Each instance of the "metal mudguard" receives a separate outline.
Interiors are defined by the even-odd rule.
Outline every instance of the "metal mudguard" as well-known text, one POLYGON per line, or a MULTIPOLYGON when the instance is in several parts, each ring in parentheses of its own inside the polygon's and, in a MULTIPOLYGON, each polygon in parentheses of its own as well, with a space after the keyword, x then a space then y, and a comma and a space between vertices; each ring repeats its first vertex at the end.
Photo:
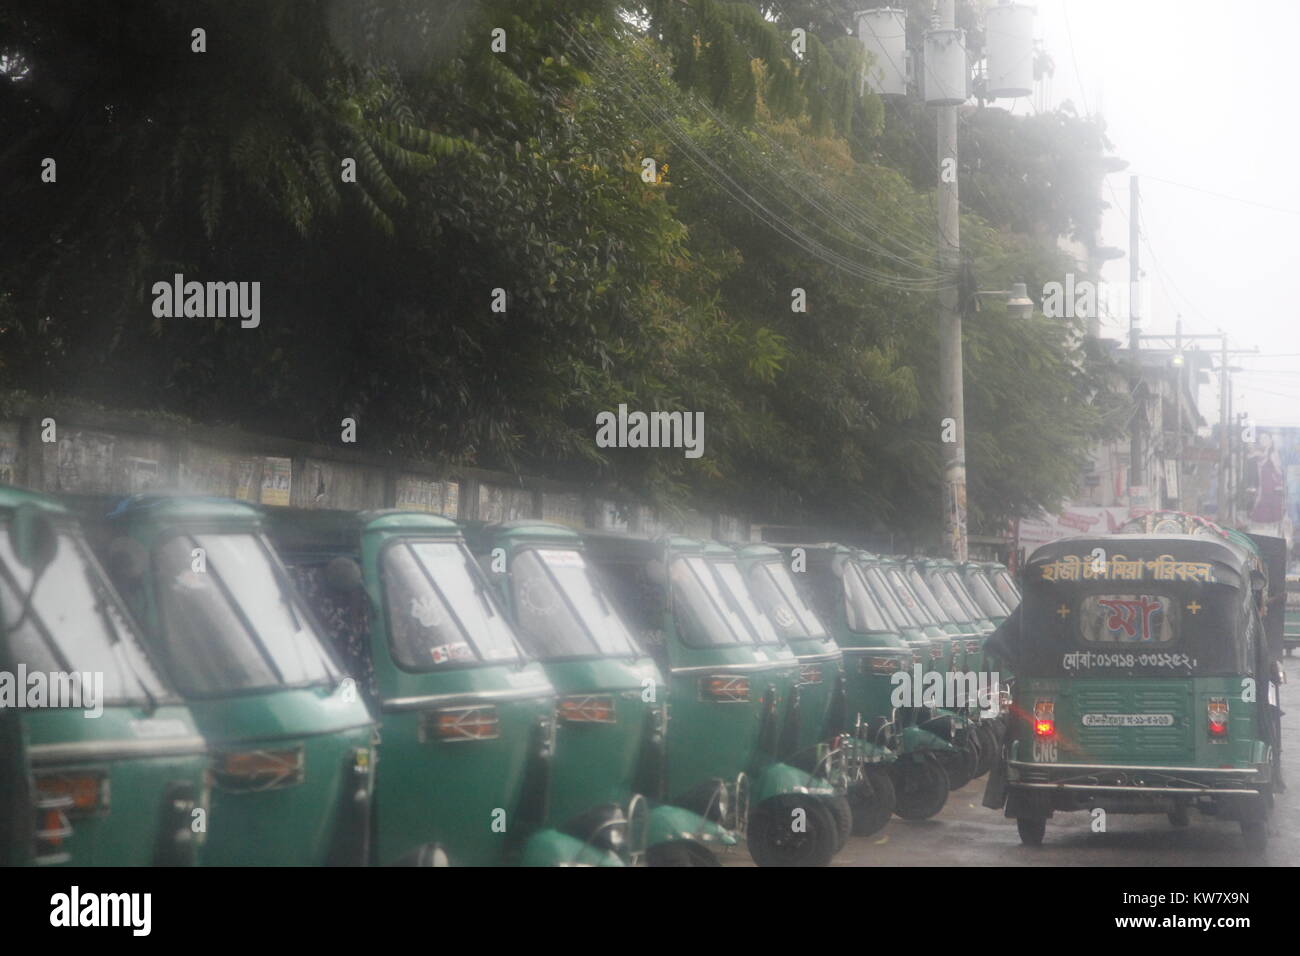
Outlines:
POLYGON ((720 846, 734 846, 738 842, 736 836, 724 827, 687 809, 670 805, 660 805, 651 809, 647 843, 648 847, 675 842, 698 842, 709 848, 720 846))
POLYGON ((935 734, 916 726, 902 728, 900 735, 900 753, 907 754, 928 750, 932 751, 955 752, 958 748, 942 738, 935 734))

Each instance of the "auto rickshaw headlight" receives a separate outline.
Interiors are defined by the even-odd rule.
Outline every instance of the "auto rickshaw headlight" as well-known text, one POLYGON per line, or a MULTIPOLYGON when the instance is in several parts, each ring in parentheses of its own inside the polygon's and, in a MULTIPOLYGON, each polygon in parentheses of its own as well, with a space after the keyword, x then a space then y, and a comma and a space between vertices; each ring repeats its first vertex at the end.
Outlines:
POLYGON ((1053 737, 1055 732, 1054 709, 1054 701, 1047 699, 1037 699, 1034 704, 1034 732, 1037 737, 1053 737))
POLYGON ((1210 697, 1207 703, 1207 726, 1209 737, 1213 740, 1226 740, 1229 734, 1228 713, 1228 701, 1226 697, 1210 697))

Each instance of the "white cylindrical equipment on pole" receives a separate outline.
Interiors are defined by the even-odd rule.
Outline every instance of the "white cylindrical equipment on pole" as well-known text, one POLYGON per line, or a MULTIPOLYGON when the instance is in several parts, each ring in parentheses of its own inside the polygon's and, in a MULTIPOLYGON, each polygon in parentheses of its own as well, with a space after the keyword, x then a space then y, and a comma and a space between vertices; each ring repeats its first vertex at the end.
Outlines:
POLYGON ((906 58, 906 12, 901 9, 884 7, 861 11, 856 14, 860 41, 872 60, 866 71, 865 82, 878 95, 905 96, 907 91, 906 58))
POLYGON ((968 66, 963 31, 959 29, 934 29, 926 32, 924 39, 924 99, 928 106, 955 106, 965 102, 968 94, 968 66))
POLYGON ((987 69, 986 95, 992 98, 1011 98, 1031 95, 1033 88, 1034 45, 1033 36, 1034 8, 1026 4, 1005 2, 987 9, 985 13, 987 69))

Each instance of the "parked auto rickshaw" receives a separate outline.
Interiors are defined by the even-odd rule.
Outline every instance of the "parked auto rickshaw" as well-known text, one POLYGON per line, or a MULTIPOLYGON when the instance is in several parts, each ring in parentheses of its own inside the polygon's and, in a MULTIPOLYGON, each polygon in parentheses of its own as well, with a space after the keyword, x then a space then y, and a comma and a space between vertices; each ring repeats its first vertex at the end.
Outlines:
POLYGON ((868 740, 850 723, 843 652, 796 587, 780 550, 766 545, 738 546, 739 565, 754 601, 784 643, 795 653, 800 665, 798 696, 789 709, 793 720, 786 730, 782 759, 804 769, 819 771, 844 788, 852 819, 852 833, 858 836, 871 836, 886 824, 895 806, 894 789, 886 771, 897 758, 889 749, 868 740), (834 766, 823 769, 822 764, 828 745, 834 766))
MULTIPOLYGON (((627 806, 602 807, 611 797, 603 789, 581 805, 592 814, 580 815, 565 766, 554 809, 557 743, 555 690, 541 665, 523 654, 508 616, 453 521, 419 512, 284 510, 271 515, 273 533, 301 589, 320 616, 382 722, 374 827, 377 864, 444 862, 453 865, 621 865, 639 849, 637 830, 627 828, 627 806), (548 825, 563 816, 563 828, 548 825)), ((606 719, 605 701, 593 700, 584 713, 569 699, 567 715, 606 719)), ((605 774, 592 775, 593 788, 601 785, 605 774)))
POLYGON ((860 552, 858 557, 868 584, 886 612, 898 620, 909 640, 926 642, 929 648, 929 659, 923 675, 934 674, 945 694, 909 716, 925 729, 939 734, 955 747, 936 754, 946 771, 951 789, 959 789, 967 784, 980 768, 979 739, 969 718, 946 704, 956 701, 945 701, 949 673, 955 676, 961 671, 965 652, 964 641, 949 633, 928 612, 906 579, 903 567, 898 560, 860 552))
MULTIPOLYGON (((854 819, 867 818, 873 804, 882 815, 892 800, 895 814, 909 820, 925 819, 938 813, 946 803, 950 781, 938 755, 957 749, 943 736, 925 727, 927 714, 912 706, 895 707, 894 700, 899 675, 906 673, 913 680, 918 667, 923 674, 929 660, 929 641, 905 639, 900 611, 886 610, 867 581, 868 564, 859 560, 860 553, 839 544, 799 545, 779 545, 790 564, 792 577, 843 653, 846 684, 847 733, 897 755, 884 774, 879 767, 866 766, 864 775, 876 794, 869 800, 854 801, 854 819)), ((867 825, 884 825, 878 817, 867 825)))
POLYGON ((1292 649, 1300 644, 1300 575, 1287 575, 1285 581, 1285 611, 1284 642, 1285 654, 1290 655, 1292 649))
POLYGON ((215 756, 210 826, 199 861, 206 865, 361 865, 368 859, 369 813, 373 780, 375 723, 320 634, 265 535, 260 512, 243 503, 218 498, 142 495, 121 500, 101 526, 109 573, 140 622, 153 659, 186 701, 215 756))
POLYGON ((1008 616, 1019 605, 1021 598, 1020 590, 1008 569, 1003 565, 996 563, 986 563, 985 567, 990 581, 999 598, 1008 611, 1008 616))
POLYGON ((208 827, 207 757, 205 744, 187 707, 156 673, 133 622, 93 556, 73 516, 50 497, 0 485, 0 673, 10 688, 0 692, 0 864, 94 866, 193 865, 208 827))
POLYGON ((735 836, 719 824, 687 808, 664 803, 668 688, 657 666, 629 630, 602 583, 588 566, 582 537, 569 528, 534 520, 467 528, 471 549, 496 584, 527 651, 541 663, 559 695, 556 748, 552 762, 549 816, 553 825, 573 834, 609 835, 630 859, 644 850, 647 864, 670 866, 718 865, 713 849, 737 844, 735 836))
POLYGON ((1001 624, 1010 614, 1010 607, 1004 603, 993 586, 990 574, 990 565, 982 562, 968 562, 959 565, 959 573, 977 607, 995 627, 1001 624))
POLYGON ((1210 536, 1128 534, 1069 538, 1040 547, 1026 564, 1023 603, 997 636, 1016 672, 1014 717, 1002 773, 991 776, 984 803, 1014 817, 1023 843, 1040 845, 1048 818, 1060 811, 1104 809, 1108 813, 1166 813, 1173 825, 1186 825, 1190 808, 1239 823, 1249 848, 1262 850, 1267 839, 1267 820, 1280 774, 1279 677, 1260 620, 1264 581, 1247 552, 1226 539, 1210 536))
POLYGON ((682 536, 653 540, 617 534, 586 533, 587 556, 598 571, 626 621, 656 659, 670 683, 665 795, 668 801, 745 832, 750 854, 760 866, 826 865, 842 844, 844 835, 831 802, 838 792, 826 779, 777 760, 784 714, 798 679, 799 663, 792 651, 779 643, 757 644, 733 593, 725 588, 715 562, 726 563, 720 553, 710 559, 706 544, 682 536))

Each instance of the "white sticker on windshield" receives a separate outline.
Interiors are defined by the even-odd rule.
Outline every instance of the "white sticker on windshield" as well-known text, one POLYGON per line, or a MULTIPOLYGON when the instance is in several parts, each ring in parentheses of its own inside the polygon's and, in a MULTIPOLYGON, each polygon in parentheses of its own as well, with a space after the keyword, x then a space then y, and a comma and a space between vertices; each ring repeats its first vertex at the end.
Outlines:
POLYGON ((474 660, 474 653, 468 644, 464 642, 458 643, 438 645, 430 648, 431 656, 434 663, 444 663, 450 661, 459 661, 474 660))
POLYGON ((778 625, 785 629, 791 629, 795 623, 795 619, 791 611, 782 606, 778 606, 775 611, 774 617, 778 625))
POLYGON ((547 564, 553 567, 581 568, 586 566, 580 553, 570 550, 559 550, 539 549, 537 553, 547 564))
POLYGON ((434 628, 443 624, 445 619, 439 602, 432 595, 421 599, 411 598, 411 614, 424 628, 434 628))

